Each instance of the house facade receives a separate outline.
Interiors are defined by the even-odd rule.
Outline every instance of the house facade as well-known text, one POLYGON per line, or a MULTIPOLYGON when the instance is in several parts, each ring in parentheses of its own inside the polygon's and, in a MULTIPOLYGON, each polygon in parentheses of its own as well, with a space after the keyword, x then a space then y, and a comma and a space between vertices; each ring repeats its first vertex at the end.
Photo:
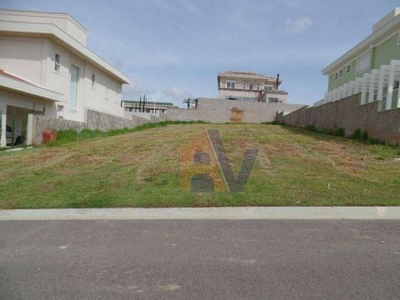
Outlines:
POLYGON ((130 79, 86 47, 87 30, 68 14, 62 13, 34 12, 26 11, 0 10, 0 118, 1 122, 0 147, 4 147, 6 142, 5 135, 6 125, 15 127, 16 131, 24 131, 27 114, 40 114, 51 117, 81 122, 85 122, 85 113, 88 109, 116 116, 123 117, 124 111, 121 105, 121 96, 122 84, 128 84, 130 79))
POLYGON ((379 100, 383 100, 382 109, 386 110, 400 107, 400 93, 398 92, 400 76, 400 7, 395 9, 375 24, 374 24, 370 35, 332 63, 323 70, 323 74, 329 76, 328 90, 323 100, 318 103, 323 104, 329 102, 334 101, 360 93, 360 105, 379 100))
POLYGON ((146 102, 139 100, 141 101, 135 100, 122 100, 122 105, 125 111, 134 112, 141 112, 157 114, 161 112, 162 113, 166 113, 169 108, 179 108, 172 104, 174 103, 167 102, 147 101, 146 102))
POLYGON ((218 84, 219 98, 221 99, 257 102, 282 103, 286 103, 288 93, 279 89, 279 85, 283 82, 278 78, 262 75, 261 75, 250 72, 229 71, 218 74, 218 84))

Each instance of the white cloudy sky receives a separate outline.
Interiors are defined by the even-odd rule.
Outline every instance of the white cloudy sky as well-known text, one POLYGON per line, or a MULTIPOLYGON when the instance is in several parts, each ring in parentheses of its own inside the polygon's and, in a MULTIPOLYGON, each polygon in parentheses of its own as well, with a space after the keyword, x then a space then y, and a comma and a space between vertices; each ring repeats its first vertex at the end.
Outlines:
POLYGON ((69 13, 88 29, 88 47, 131 78, 132 84, 124 87, 123 99, 138 99, 140 94, 146 94, 149 100, 170 101, 182 107, 182 100, 188 97, 217 97, 217 73, 229 70, 251 71, 275 77, 278 72, 283 82, 281 88, 289 92, 289 103, 311 104, 323 98, 327 85, 327 78, 320 73, 323 68, 370 34, 373 24, 400 4, 398 0, 126 0, 0 0, 0 8, 13 9, 53 11, 69 13))

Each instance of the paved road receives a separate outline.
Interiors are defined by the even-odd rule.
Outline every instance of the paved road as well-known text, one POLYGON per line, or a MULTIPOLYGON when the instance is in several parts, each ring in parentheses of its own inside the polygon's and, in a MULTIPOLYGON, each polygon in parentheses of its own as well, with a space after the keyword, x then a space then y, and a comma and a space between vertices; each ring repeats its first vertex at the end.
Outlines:
POLYGON ((46 221, 0 221, 0 300, 25 299, 69 299, 236 299, 391 299, 400 299, 400 220, 135 220, 50 220, 46 221))

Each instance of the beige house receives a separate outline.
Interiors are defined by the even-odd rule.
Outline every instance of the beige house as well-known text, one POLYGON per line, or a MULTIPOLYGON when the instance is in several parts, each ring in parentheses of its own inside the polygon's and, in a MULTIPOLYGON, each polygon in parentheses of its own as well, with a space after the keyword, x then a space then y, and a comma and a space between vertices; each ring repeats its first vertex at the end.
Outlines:
POLYGON ((70 15, 63 13, 57 13, 5 10, 0 10, 0 128, 0 147, 4 147, 6 143, 6 126, 15 126, 14 130, 21 132, 25 131, 27 114, 34 113, 56 118, 61 118, 73 121, 85 122, 86 110, 92 110, 120 117, 124 117, 124 110, 121 106, 121 94, 122 84, 128 84, 130 79, 86 47, 87 30, 70 15))
POLYGON ((279 90, 279 86, 282 82, 279 78, 279 74, 277 78, 248 72, 228 71, 223 73, 218 73, 218 82, 219 98, 228 100, 251 101, 274 103, 286 103, 288 93, 285 91, 279 90))

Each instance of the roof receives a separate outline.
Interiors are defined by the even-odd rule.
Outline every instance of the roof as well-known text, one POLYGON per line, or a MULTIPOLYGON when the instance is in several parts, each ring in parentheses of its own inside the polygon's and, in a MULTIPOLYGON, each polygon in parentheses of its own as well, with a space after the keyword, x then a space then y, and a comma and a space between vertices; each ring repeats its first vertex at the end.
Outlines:
POLYGON ((86 47, 85 42, 86 34, 85 29, 80 24, 67 14, 58 13, 36 12, 18 11, 0 10, 0 32, 3 34, 33 36, 44 36, 54 40, 62 45, 76 55, 82 59, 89 62, 103 71, 107 74, 116 79, 122 83, 130 83, 130 79, 124 74, 86 47), (64 18, 69 21, 73 22, 77 29, 72 32, 69 32, 62 28, 62 24, 58 24, 58 21, 50 22, 45 20, 41 22, 41 17, 45 19, 45 15, 54 18, 64 18), (16 17, 10 18, 10 14, 14 16, 17 12, 24 16, 22 17, 16 17))
POLYGON ((219 77, 223 76, 221 77, 241 78, 246 78, 251 79, 249 78, 256 79, 264 80, 275 81, 276 79, 276 77, 267 76, 265 75, 257 74, 253 72, 239 71, 225 71, 227 72, 219 73, 218 76, 219 77))
POLYGON ((321 71, 324 75, 328 75, 333 72, 334 72, 344 64, 350 61, 355 59, 366 52, 377 43, 381 41, 383 37, 396 33, 396 30, 400 28, 400 8, 396 8, 386 16, 376 23, 373 27, 373 32, 366 38, 333 62, 321 71))
POLYGON ((24 79, 0 69, 0 89, 4 89, 9 90, 23 94, 25 94, 52 101, 63 101, 63 95, 54 91, 44 88, 38 85, 32 83, 24 79))

